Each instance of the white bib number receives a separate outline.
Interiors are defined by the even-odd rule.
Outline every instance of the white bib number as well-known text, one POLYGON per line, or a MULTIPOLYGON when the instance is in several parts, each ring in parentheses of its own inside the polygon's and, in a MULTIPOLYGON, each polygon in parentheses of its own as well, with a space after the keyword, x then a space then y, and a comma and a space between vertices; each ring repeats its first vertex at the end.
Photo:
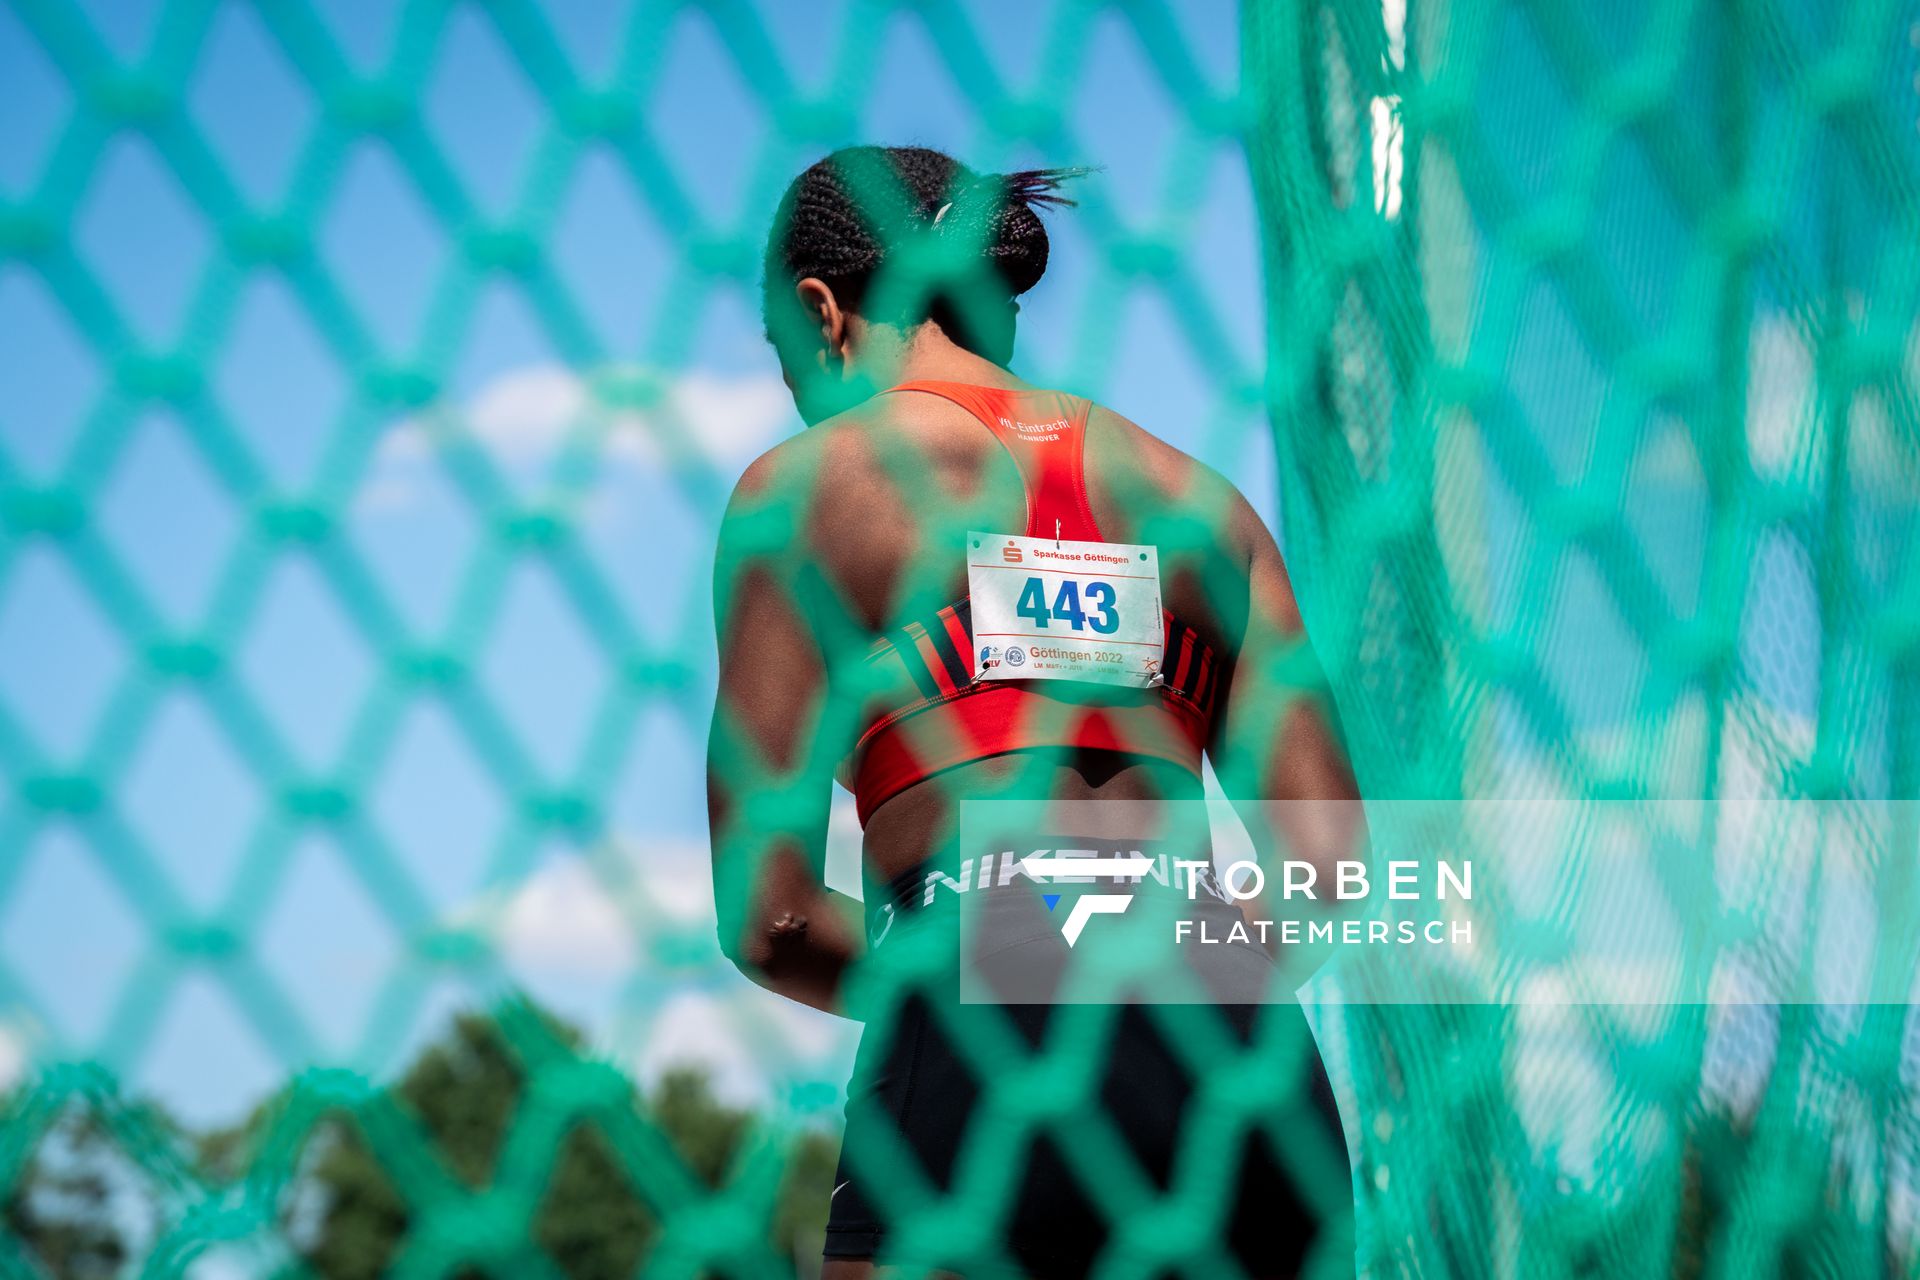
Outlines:
POLYGON ((1153 686, 1160 678, 1165 636, 1156 548, 1151 546, 1077 541, 970 532, 967 545, 975 676, 984 679, 1068 679, 1137 687, 1153 686))

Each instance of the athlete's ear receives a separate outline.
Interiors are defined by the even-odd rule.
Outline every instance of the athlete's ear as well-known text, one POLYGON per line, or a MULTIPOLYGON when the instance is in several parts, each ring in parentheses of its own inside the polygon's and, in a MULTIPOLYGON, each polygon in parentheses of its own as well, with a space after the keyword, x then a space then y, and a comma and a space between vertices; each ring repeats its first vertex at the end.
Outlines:
POLYGON ((795 292, 803 312, 817 331, 827 354, 835 359, 844 359, 844 351, 847 338, 847 313, 842 310, 830 286, 816 277, 806 277, 796 283, 795 292))

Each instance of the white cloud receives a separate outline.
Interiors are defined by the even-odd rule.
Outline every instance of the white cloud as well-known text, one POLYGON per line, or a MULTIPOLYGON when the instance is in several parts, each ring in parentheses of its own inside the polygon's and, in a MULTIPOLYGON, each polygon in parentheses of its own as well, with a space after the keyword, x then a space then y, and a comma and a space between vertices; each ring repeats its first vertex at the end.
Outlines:
POLYGON ((27 1031, 19 1023, 0 1022, 0 1090, 8 1090, 19 1084, 26 1072, 29 1062, 28 1042, 29 1038, 27 1031))
POLYGON ((667 1000, 646 1022, 627 1061, 634 1078, 649 1083, 668 1070, 693 1066, 703 1068, 716 1095, 732 1104, 763 1106, 777 1099, 779 1084, 797 1079, 843 1079, 850 1066, 858 1025, 768 993, 740 978, 719 991, 684 991, 667 1000))
POLYGON ((456 424, 494 455, 501 465, 520 465, 545 461, 588 416, 591 405, 584 383, 570 368, 544 364, 510 371, 487 383, 469 404, 456 424))
POLYGON ((730 476, 787 432, 794 422, 792 402, 783 382, 771 375, 736 377, 691 370, 665 378, 654 403, 640 409, 621 402, 627 397, 597 394, 596 388, 644 386, 653 375, 634 366, 611 366, 582 372, 556 363, 510 369, 489 381, 464 403, 444 403, 396 422, 381 439, 357 500, 362 512, 392 511, 412 506, 438 453, 475 445, 512 485, 522 489, 540 484, 569 445, 583 443, 606 465, 652 472, 690 463, 730 476))
POLYGON ((1813 447, 1818 424, 1811 397, 1815 387, 1813 358, 1799 327, 1783 313, 1765 312, 1756 318, 1750 331, 1747 442, 1749 457, 1756 469, 1768 475, 1784 472, 1813 447))
POLYGON ((863 838, 854 797, 842 787, 834 786, 826 844, 823 880, 827 887, 856 901, 864 900, 863 863, 863 838))
POLYGON ((583 859, 562 855, 553 858, 517 887, 494 915, 494 932, 504 959, 513 970, 536 970, 592 976, 615 976, 630 970, 636 959, 635 941, 615 899, 583 859))
POLYGON ((454 922, 474 926, 491 939, 516 982, 537 995, 559 989, 600 994, 567 1016, 583 1018, 593 1040, 621 1061, 644 1087, 670 1069, 693 1066, 704 1068, 717 1095, 734 1104, 764 1106, 779 1100, 784 1082, 844 1078, 857 1037, 856 1025, 770 994, 733 972, 721 957, 711 926, 712 908, 705 843, 687 840, 659 841, 618 840, 591 853, 556 852, 515 885, 476 897, 452 912, 454 922), (683 974, 649 972, 657 962, 647 943, 663 931, 691 929, 707 941, 709 954, 683 974))
MULTIPOLYGON (((557 851, 523 879, 472 898, 449 912, 453 922, 477 926, 495 941, 503 958, 517 974, 624 979, 646 961, 639 944, 662 929, 711 929, 712 905, 706 844, 686 840, 658 841, 619 837, 592 852, 557 851)), ((713 960, 721 962, 716 941, 713 960)))
POLYGON ((779 378, 723 378, 702 372, 692 372, 677 382, 668 395, 674 414, 695 432, 695 440, 709 459, 720 464, 745 463, 772 445, 795 420, 793 397, 779 378))
POLYGON ((710 852, 706 841, 645 839, 629 836, 618 839, 618 850, 627 875, 644 888, 646 902, 654 914, 679 923, 710 921, 713 913, 710 879, 710 852))

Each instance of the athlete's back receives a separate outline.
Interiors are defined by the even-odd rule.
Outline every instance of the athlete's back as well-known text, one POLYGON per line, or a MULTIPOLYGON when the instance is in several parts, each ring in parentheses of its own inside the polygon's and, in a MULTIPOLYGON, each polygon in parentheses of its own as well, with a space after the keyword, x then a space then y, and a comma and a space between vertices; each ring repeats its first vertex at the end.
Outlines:
MULTIPOLYGON (((853 791, 865 836, 868 914, 933 903, 932 877, 955 849, 961 802, 985 798, 1069 800, 1199 799, 1205 758, 1259 829, 1264 801, 1351 795, 1351 783, 1326 722, 1307 704, 1276 701, 1274 679, 1305 644, 1277 548, 1248 502, 1222 477, 1113 412, 1022 382, 1008 371, 1015 295, 1039 278, 1047 248, 1031 205, 1049 198, 1050 174, 981 179, 934 152, 862 149, 817 164, 789 190, 768 256, 768 327, 810 429, 759 458, 742 477, 722 528, 715 575, 721 673, 708 768, 720 942, 752 978, 791 998, 837 1010, 843 976, 864 950, 862 921, 822 886, 825 833, 836 779, 853 791), (863 218, 847 175, 876 165, 906 188, 891 210, 915 234, 976 231, 1008 296, 991 305, 943 291, 874 289, 889 246, 863 218)), ((899 990, 861 1046, 828 1256, 863 1261, 882 1251, 894 1214, 861 1151, 903 1141, 932 1187, 947 1185, 982 1081, 952 1040, 955 1011, 933 1014, 934 989, 899 990)), ((1114 1023, 1102 1097, 1151 1182, 1171 1176, 1192 1069, 1135 1009, 1114 1023)), ((1107 1246, 1108 1224, 1054 1154, 1037 1146, 1023 1155, 1007 1244, 1030 1274, 1080 1274, 1107 1246)), ((1292 1195, 1275 1152, 1252 1147, 1225 1178, 1234 1253, 1258 1275, 1284 1268, 1304 1246, 1307 1218, 1286 1213, 1292 1195)), ((1253 972, 1255 990, 1271 967, 1264 954, 1242 946, 1209 955, 1212 971, 1253 972)), ((1005 1017, 1031 1049, 1046 1036, 1047 1010, 1028 1006, 1005 1017)), ((1229 1043, 1248 1044, 1258 1014, 1246 1005, 1221 1011, 1229 1043)), ((1291 832, 1294 856, 1314 857, 1309 833, 1291 832)), ((1239 917, 1222 899, 1194 908, 1239 917)), ((1016 969, 1039 953, 1021 942, 1016 969)), ((1058 953, 1060 934, 1034 942, 1058 953)))
MULTIPOLYGON (((869 710, 854 723, 864 733, 873 717, 914 699, 913 688, 889 688, 863 659, 873 643, 968 595, 967 564, 961 552, 968 530, 1022 531, 1029 523, 1029 498, 1014 458, 968 408, 922 390, 883 395, 810 431, 766 460, 772 486, 781 472, 817 476, 806 529, 803 576, 816 567, 821 590, 809 611, 844 609, 858 637, 824 656, 834 697, 869 710)), ((1257 566, 1284 585, 1277 552, 1249 504, 1224 478, 1117 414, 1094 407, 1084 422, 1085 492, 1090 512, 1106 542, 1159 542, 1163 607, 1193 631, 1204 651, 1225 656, 1236 653, 1245 630, 1251 576, 1257 566), (1173 548, 1165 540, 1175 529, 1188 546, 1173 548)), ((869 870, 882 881, 928 858, 949 831, 956 802, 986 795, 1052 796, 1064 799, 1198 797, 1198 777, 1156 755, 1055 750, 1001 752, 966 761, 888 795, 864 818, 869 870)), ((977 376, 1018 394, 1033 391, 983 362, 977 376)), ((1231 688, 1230 662, 1212 681, 1222 690, 1231 688)), ((972 646, 957 646, 968 660, 963 671, 971 679, 972 646)))

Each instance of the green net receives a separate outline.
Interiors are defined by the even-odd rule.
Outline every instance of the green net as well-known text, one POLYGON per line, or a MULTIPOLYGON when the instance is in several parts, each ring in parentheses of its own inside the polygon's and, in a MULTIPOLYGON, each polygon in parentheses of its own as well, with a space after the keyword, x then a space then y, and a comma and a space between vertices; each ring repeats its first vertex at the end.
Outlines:
MULTIPOLYGON (((1333 678, 1366 795, 1604 801, 1686 796, 1846 801, 1913 797, 1916 435, 1916 14, 1909 5, 1416 3, 1247 7, 1246 52, 1261 94, 1252 163, 1265 217, 1274 404, 1290 562, 1309 627, 1333 678)), ((1875 960, 1901 976, 1891 1002, 1858 1007, 1707 1005, 1367 1009, 1343 1020, 1359 1098, 1363 1268, 1383 1274, 1904 1276, 1917 1264, 1911 1212, 1913 1026, 1905 1008, 1915 940, 1908 925, 1879 935, 1875 960)), ((1725 886, 1676 874, 1665 893, 1703 896, 1722 925, 1699 963, 1724 963, 1742 928, 1725 886)), ((1875 892, 1907 902, 1912 833, 1903 830, 1875 870, 1875 892)), ((1509 978, 1550 969, 1565 952, 1551 908, 1509 978)))
MULTIPOLYGON (((12 0, 7 28, 63 107, 0 208, 0 283, 31 291, 98 391, 0 445, 0 584, 53 573, 82 605, 24 623, 61 651, 105 645, 112 673, 77 711, 33 713, 18 620, 1 632, 0 879, 10 936, 63 907, 43 867, 75 863, 121 907, 72 926, 122 959, 86 1031, 51 1007, 44 964, 6 947, 0 989, 17 1076, 0 1141, 8 1275, 788 1275, 816 1268, 843 1074, 720 960, 698 863, 620 838, 684 796, 713 699, 705 574, 627 578, 652 547, 601 522, 608 506, 679 512, 711 543, 738 458, 702 444, 703 417, 753 415, 695 378, 716 311, 757 311, 761 237, 781 184, 823 150, 894 128, 862 111, 902 39, 926 42, 982 167, 1101 162, 1072 103, 1097 42, 1117 40, 1172 124, 1162 200, 1141 216, 1089 182, 1076 215, 1096 268, 1021 361, 1029 377, 1104 399, 1138 379, 1179 381, 1196 453, 1244 461, 1234 478, 1260 501, 1276 486, 1257 447, 1270 411, 1285 550, 1365 793, 1380 797, 1914 797, 1920 576, 1909 553, 1920 474, 1915 12, 1902 4, 1454 3, 1246 4, 1239 85, 1219 83, 1185 4, 1065 0, 1043 13, 922 0, 849 4, 798 54, 792 6, 685 0, 632 4, 568 40, 560 6, 412 2, 374 20, 295 0, 244 7, 179 0, 106 24, 59 0, 12 0), (594 890, 559 902, 565 928, 587 933, 611 901, 610 1048, 511 996, 523 887, 559 857, 594 890), (307 106, 265 188, 238 179, 224 124, 197 97, 233 22, 307 106), (349 1014, 281 961, 319 864, 392 945, 349 1014), (1245 147, 1258 200, 1269 345, 1255 349, 1222 296, 1220 234, 1195 196, 1217 151, 1245 147), (236 513, 199 599, 177 609, 157 564, 176 544, 114 527, 126 476, 236 513), (560 399, 537 428, 537 479, 505 458, 499 401, 473 394, 501 296, 548 371, 506 390, 560 399), (776 1083, 750 1108, 670 1073, 674 1002, 691 991, 776 1083), (137 818, 146 794, 220 769, 255 793, 226 852, 196 824, 179 859, 137 818), (155 1058, 185 1055, 209 1075, 250 1054, 255 1082, 217 1130, 172 1119, 143 1083, 155 1058), (467 535, 445 554, 359 525, 393 466, 415 466, 467 535), (602 183, 650 250, 627 290, 571 256, 578 184, 602 183), (449 131, 437 79, 453 48, 479 41, 524 112, 449 131), (102 229, 95 207, 130 144, 178 197, 102 229), (164 1040, 168 1009, 205 989, 232 1011, 212 1045, 164 1040), (384 251, 362 261, 335 240, 341 211, 384 182, 403 195, 368 197, 384 251), (688 38, 716 47, 734 87, 713 102, 674 73, 688 38), (314 649, 354 654, 350 697, 303 692, 297 661, 314 649), (1120 317, 1142 296, 1168 317, 1154 359, 1125 360, 1120 317), (703 162, 743 117, 768 126, 717 195, 703 162), (260 621, 284 589, 323 601, 261 658, 260 621), (188 773, 150 775, 148 746, 185 704, 203 737, 165 740, 188 773), (140 448, 156 416, 193 457, 196 489, 140 448), (334 370, 321 408, 274 401, 302 360, 334 370), (269 384, 266 432, 234 410, 236 367, 269 384), (178 317, 154 324, 142 273, 173 271, 178 317), (413 766, 419 732, 451 741, 465 768, 413 766), (256 281, 272 280, 301 340, 252 307, 256 281), (513 635, 525 595, 567 627, 513 635), (636 452, 657 479, 635 490, 605 480, 636 452), (587 693, 540 683, 550 665, 592 670, 587 693), (422 857, 419 828, 454 832, 422 857)), ((1302 1141, 1290 1173, 1322 1219, 1314 1272, 1380 1275, 1689 1276, 1914 1274, 1914 1060, 1905 1008, 1677 1004, 1628 1014, 1591 999, 1544 1020, 1522 1005, 1340 1006, 1317 1020, 1353 1149, 1354 1186, 1328 1181, 1338 1157, 1302 1141)), ((967 1030, 1012 1095, 1049 1080, 1059 1127, 1128 1252, 1106 1274, 1230 1275, 1206 1201, 1246 1129, 1287 1127, 1303 1036, 1275 1033, 1236 1053, 1197 1007, 1167 1017, 1219 1066, 1218 1115, 1172 1195, 1129 1184, 1089 1088, 1101 1027, 1031 1055, 977 1013, 967 1030)), ((1009 1165, 990 1134, 950 1194, 927 1188, 902 1151, 871 1152, 922 1260, 998 1265, 1009 1165)), ((1196 517, 1159 540, 1198 555, 1219 530, 1196 517)), ((1914 939, 1886 937, 1880 962, 1910 972, 1914 939)))

